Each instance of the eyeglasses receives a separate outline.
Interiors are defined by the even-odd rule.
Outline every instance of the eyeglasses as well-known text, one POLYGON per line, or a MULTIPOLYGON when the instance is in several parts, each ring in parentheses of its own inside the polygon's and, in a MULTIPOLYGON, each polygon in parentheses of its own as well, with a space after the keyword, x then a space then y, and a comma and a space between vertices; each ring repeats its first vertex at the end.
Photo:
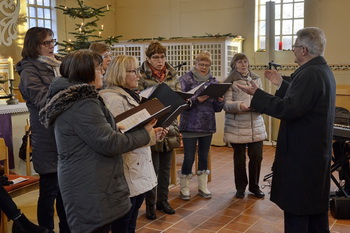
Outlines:
POLYGON ((201 67, 209 68, 211 65, 211 64, 198 63, 197 65, 201 67))
POLYGON ((301 45, 292 45, 292 49, 294 52, 295 48, 300 47, 305 47, 301 45))
POLYGON ((110 57, 111 59, 112 55, 110 52, 107 52, 103 54, 102 57, 104 59, 108 57, 110 57))
POLYGON ((140 66, 139 68, 132 70, 125 71, 128 73, 134 73, 135 75, 140 74, 140 66))
POLYGON ((104 70, 102 66, 102 64, 99 65, 99 66, 95 68, 96 73, 97 72, 101 72, 99 73, 103 74, 104 70))
POLYGON ((56 43, 56 39, 54 39, 47 41, 42 41, 44 42, 40 43, 46 47, 49 47, 52 43, 55 47, 56 43))
POLYGON ((151 56, 151 59, 157 60, 162 59, 160 60, 165 60, 166 58, 166 56, 151 56))

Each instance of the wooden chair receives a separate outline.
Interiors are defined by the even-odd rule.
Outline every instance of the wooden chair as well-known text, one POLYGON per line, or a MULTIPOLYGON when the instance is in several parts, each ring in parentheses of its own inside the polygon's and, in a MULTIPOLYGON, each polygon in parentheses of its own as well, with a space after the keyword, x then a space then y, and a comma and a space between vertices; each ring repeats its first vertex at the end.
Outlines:
MULTIPOLYGON (((13 180, 20 177, 27 178, 28 180, 15 184, 7 186, 4 186, 5 189, 9 194, 12 198, 16 197, 39 188, 39 177, 34 176, 30 176, 10 175, 9 172, 8 153, 8 149, 3 138, 0 138, 0 161, 4 161, 4 174, 10 179, 8 180, 13 180)), ((7 216, 1 211, 0 233, 6 233, 8 232, 7 228, 8 220, 7 216)))
POLYGON ((26 174, 27 176, 31 176, 31 154, 32 150, 31 141, 31 133, 29 120, 27 118, 27 123, 25 127, 25 133, 29 132, 28 135, 27 139, 26 152, 26 174))
MULTIPOLYGON (((183 155, 184 153, 184 149, 182 144, 181 142, 181 146, 179 148, 175 148, 173 151, 171 164, 170 179, 170 183, 175 185, 177 184, 177 180, 176 155, 179 154, 183 155)), ((208 158, 208 170, 210 170, 210 174, 208 176, 208 182, 211 182, 212 164, 211 166, 211 149, 209 149, 208 158)), ((198 163, 198 148, 196 148, 195 163, 195 174, 197 173, 198 163)))

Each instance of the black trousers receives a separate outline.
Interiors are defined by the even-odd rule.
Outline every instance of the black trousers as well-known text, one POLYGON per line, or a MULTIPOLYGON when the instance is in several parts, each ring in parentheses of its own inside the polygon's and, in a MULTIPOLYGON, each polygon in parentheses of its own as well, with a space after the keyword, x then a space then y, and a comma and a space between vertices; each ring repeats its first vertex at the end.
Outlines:
POLYGON ((137 196, 131 197, 130 200, 132 205, 130 210, 129 213, 113 222, 111 226, 112 232, 113 233, 134 233, 136 230, 137 217, 138 217, 139 210, 144 200, 145 195, 144 193, 137 196))
POLYGON ((156 201, 160 203, 160 202, 168 200, 170 171, 171 167, 172 151, 173 150, 166 152, 153 152, 152 150, 152 156, 153 164, 157 177, 158 183, 156 187, 146 193, 146 204, 148 205, 152 205, 156 204, 156 201))
POLYGON ((37 214, 38 220, 39 225, 45 227, 51 231, 49 232, 53 232, 54 226, 54 204, 56 200, 56 209, 59 219, 59 225, 60 233, 71 233, 66 219, 66 216, 62 199, 59 188, 58 182, 57 173, 51 173, 49 174, 40 174, 39 189, 39 194, 37 214))
POLYGON ((297 215, 285 212, 284 213, 284 214, 285 233, 329 233, 330 231, 329 229, 328 212, 322 213, 323 214, 311 215, 297 215))
POLYGON ((234 164, 234 175, 235 183, 237 191, 242 191, 244 192, 248 184, 248 179, 246 169, 246 147, 248 147, 248 153, 249 161, 248 165, 249 171, 249 190, 253 192, 259 190, 259 182, 261 166, 262 159, 262 155, 263 141, 258 142, 239 144, 231 143, 234 150, 233 158, 234 164))
POLYGON ((19 216, 20 214, 20 210, 19 210, 14 202, 2 185, 0 185, 0 210, 2 210, 6 215, 9 219, 13 219, 19 216))

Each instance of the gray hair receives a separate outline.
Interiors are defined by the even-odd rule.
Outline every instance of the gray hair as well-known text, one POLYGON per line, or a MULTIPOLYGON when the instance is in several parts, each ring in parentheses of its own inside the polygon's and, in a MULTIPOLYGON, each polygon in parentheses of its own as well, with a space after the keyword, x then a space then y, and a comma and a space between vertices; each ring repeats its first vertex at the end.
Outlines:
POLYGON ((323 56, 324 54, 326 43, 326 37, 324 33, 320 28, 314 27, 307 27, 303 29, 302 29, 297 32, 297 40, 299 45, 302 45, 306 47, 311 55, 316 56, 323 56))

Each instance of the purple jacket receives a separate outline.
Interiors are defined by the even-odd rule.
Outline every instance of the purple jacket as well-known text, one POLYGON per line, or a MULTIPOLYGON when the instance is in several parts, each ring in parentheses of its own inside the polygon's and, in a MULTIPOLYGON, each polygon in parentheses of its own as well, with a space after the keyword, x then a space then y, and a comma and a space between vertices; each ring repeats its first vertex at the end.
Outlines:
MULTIPOLYGON (((181 114, 180 119, 180 127, 179 125, 180 132, 190 132, 211 133, 215 133, 216 129, 215 112, 219 112, 223 109, 224 102, 218 102, 216 99, 210 98, 200 104, 197 100, 198 94, 206 87, 211 83, 219 83, 215 78, 211 76, 208 80, 206 84, 198 90, 195 95, 191 97, 191 107, 186 110, 181 114)), ((202 83, 195 80, 191 71, 189 71, 184 75, 179 78, 180 85, 183 92, 187 92, 202 83)))

